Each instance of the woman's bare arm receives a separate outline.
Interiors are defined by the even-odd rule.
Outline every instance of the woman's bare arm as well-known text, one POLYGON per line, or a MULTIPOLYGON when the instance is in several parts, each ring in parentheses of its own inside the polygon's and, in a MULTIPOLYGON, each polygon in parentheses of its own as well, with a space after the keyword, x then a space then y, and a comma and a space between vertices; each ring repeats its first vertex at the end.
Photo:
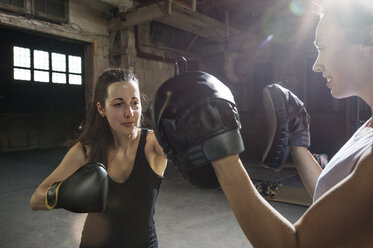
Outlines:
POLYGON ((295 247, 296 242, 295 229, 292 224, 288 221, 274 209, 270 205, 258 192, 249 177, 238 156, 234 155, 212 162, 214 169, 220 184, 244 233, 254 247, 258 248, 263 247, 290 248, 295 247))
POLYGON ((290 248, 297 247, 301 248, 308 247, 372 247, 373 243, 371 236, 373 232, 373 198, 368 196, 373 188, 371 178, 373 171, 373 153, 371 148, 358 163, 353 173, 330 190, 306 211, 306 212, 294 226, 290 223, 266 202, 256 190, 237 155, 231 156, 212 162, 215 171, 222 188, 243 231, 254 247, 283 247, 290 248))
POLYGON ((63 159, 56 169, 40 184, 33 194, 30 200, 30 206, 32 210, 48 210, 45 204, 45 199, 46 193, 50 185, 56 182, 64 180, 71 175, 82 166, 86 163, 86 159, 83 152, 81 143, 77 143, 68 151, 63 159))
POLYGON ((291 148, 291 155, 297 169, 299 175, 307 191, 311 197, 313 197, 316 184, 318 178, 322 171, 322 169, 313 156, 306 147, 295 146, 291 148))

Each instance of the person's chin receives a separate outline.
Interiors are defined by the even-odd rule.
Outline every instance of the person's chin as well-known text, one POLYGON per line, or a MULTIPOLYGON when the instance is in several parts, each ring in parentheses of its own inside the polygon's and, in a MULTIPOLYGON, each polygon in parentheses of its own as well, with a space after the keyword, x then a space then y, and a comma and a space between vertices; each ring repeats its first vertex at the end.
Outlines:
POLYGON ((127 127, 121 126, 117 129, 116 128, 116 132, 117 134, 127 136, 132 134, 134 130, 133 129, 135 128, 131 127, 127 127))
POLYGON ((127 127, 123 130, 126 135, 131 135, 135 134, 138 130, 137 126, 133 125, 135 126, 127 127))
POLYGON ((134 131, 135 127, 133 126, 129 127, 126 127, 123 131, 127 134, 132 134, 134 131))

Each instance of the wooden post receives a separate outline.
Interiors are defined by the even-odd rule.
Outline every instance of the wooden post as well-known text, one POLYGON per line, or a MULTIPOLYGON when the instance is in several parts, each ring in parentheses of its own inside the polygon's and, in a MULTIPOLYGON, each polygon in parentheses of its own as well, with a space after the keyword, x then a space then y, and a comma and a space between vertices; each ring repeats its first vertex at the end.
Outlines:
POLYGON ((94 52, 93 51, 94 56, 98 56, 98 43, 97 38, 94 38, 93 41, 93 50, 94 52))
POLYGON ((167 0, 166 9, 168 15, 171 15, 172 13, 172 0, 167 0))

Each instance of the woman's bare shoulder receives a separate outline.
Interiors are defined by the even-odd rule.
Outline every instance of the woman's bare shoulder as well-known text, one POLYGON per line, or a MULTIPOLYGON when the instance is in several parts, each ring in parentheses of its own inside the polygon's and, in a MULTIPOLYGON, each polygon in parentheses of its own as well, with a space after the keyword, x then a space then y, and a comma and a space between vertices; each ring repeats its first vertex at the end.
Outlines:
POLYGON ((149 130, 148 133, 146 141, 145 151, 148 161, 150 164, 152 168, 157 174, 162 176, 166 167, 167 163, 167 159, 164 153, 162 148, 158 142, 158 141, 153 130, 149 130))
POLYGON ((149 135, 148 135, 150 138, 152 144, 153 144, 155 151, 158 155, 164 157, 165 159, 165 153, 164 155, 163 149, 158 140, 156 136, 154 131, 153 130, 149 130, 149 135))
POLYGON ((373 199, 369 196, 373 189, 373 183, 372 179, 373 171, 373 147, 369 147, 360 158, 351 174, 345 178, 316 201, 295 224, 298 236, 300 247, 350 247, 354 244, 358 247, 370 247, 372 244, 371 234, 373 231, 373 214, 371 210, 373 207, 373 199), (327 226, 330 231, 327 236, 320 236, 318 232, 327 226), (340 237, 345 237, 341 241, 340 237))
POLYGON ((77 142, 69 149, 64 158, 62 162, 71 162, 79 164, 84 164, 87 160, 87 154, 89 153, 90 149, 90 147, 82 144, 81 142, 77 142))

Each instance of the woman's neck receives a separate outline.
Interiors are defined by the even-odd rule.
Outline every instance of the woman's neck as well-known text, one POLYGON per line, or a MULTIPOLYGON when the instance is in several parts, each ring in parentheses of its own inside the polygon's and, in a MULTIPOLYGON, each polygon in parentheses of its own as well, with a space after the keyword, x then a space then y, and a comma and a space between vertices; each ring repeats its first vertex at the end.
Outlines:
POLYGON ((114 138, 114 148, 122 147, 120 148, 122 149, 126 147, 127 147, 134 142, 136 142, 136 141, 139 136, 141 128, 135 128, 133 132, 131 134, 127 135, 121 135, 113 134, 114 138))

